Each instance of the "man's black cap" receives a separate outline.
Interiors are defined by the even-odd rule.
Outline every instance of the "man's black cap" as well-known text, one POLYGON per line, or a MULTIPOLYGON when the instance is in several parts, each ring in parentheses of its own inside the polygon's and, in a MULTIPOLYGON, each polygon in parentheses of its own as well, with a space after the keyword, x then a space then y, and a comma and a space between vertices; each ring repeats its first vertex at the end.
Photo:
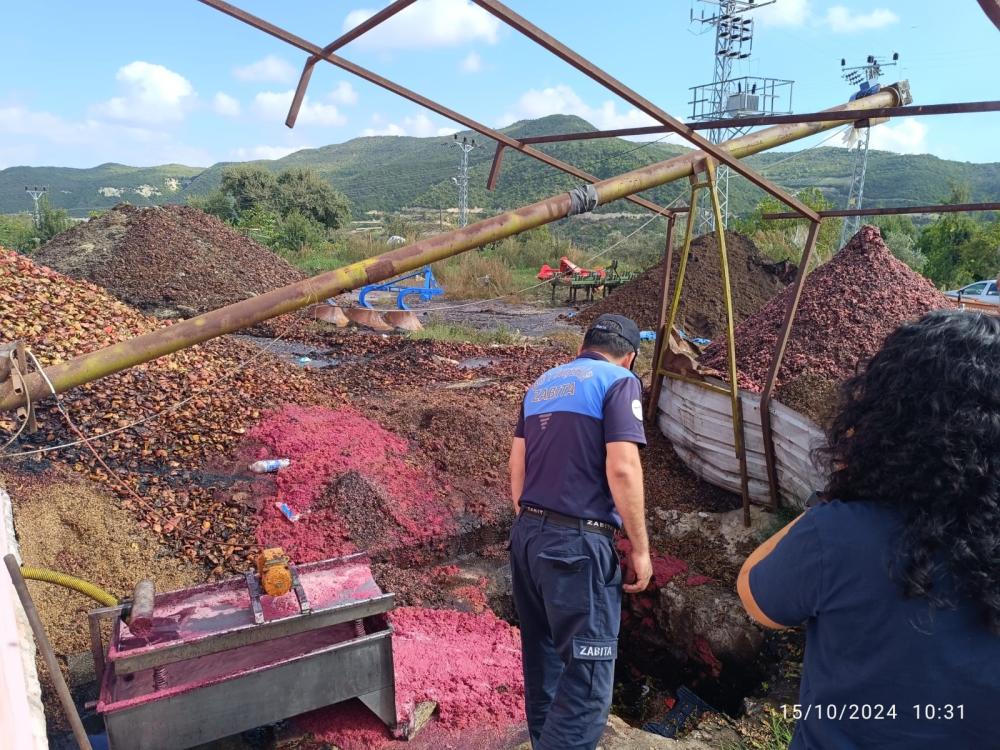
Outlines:
POLYGON ((636 323, 628 317, 615 314, 603 314, 594 321, 589 330, 605 331, 615 334, 625 339, 632 347, 637 354, 640 347, 640 331, 636 323))

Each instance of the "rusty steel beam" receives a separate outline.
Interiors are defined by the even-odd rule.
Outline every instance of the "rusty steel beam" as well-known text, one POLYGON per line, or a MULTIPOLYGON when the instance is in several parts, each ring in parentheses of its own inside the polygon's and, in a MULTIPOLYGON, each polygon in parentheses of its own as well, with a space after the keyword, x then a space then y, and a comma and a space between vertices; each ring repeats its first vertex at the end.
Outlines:
MULTIPOLYGON (((806 218, 817 220, 816 212, 799 199, 768 180, 732 156, 718 145, 712 143, 660 108, 563 44, 497 0, 473 0, 474 3, 602 85, 651 117, 680 135, 707 154, 726 165, 806 218)), ((908 104, 908 101, 901 101, 897 104, 908 104)))
MULTIPOLYGON (((828 113, 816 112, 797 114, 718 119, 686 123, 688 128, 695 130, 812 122, 826 119, 841 119, 845 121, 859 121, 889 117, 918 116, 991 112, 1000 111, 1000 100, 927 105, 915 105, 866 109, 857 113, 839 113, 833 118, 828 113)), ((520 139, 522 143, 532 144, 657 134, 673 132, 670 128, 660 125, 590 131, 527 137, 520 139)))
POLYGON ((487 180, 486 189, 491 191, 495 189, 499 176, 505 150, 504 144, 498 142, 495 152, 487 180))
MULTIPOLYGON (((222 0, 198 0, 204 4, 315 56, 376 85, 509 147, 526 154, 548 165, 588 182, 597 182, 599 178, 561 161, 455 111, 332 53, 324 54, 322 48, 275 25, 222 0)), ((638 196, 628 196, 630 201, 654 212, 666 215, 669 210, 638 196)))
MULTIPOLYGON (((351 264, 169 326, 50 367, 45 372, 58 393, 167 354, 311 305, 362 285, 386 280, 494 241, 570 216, 572 201, 569 193, 564 192, 524 207, 351 264)), ((695 164, 706 158, 702 152, 693 152, 594 183, 598 206, 692 175, 695 164)), ((834 128, 838 121, 781 126, 754 132, 719 145, 737 159, 834 128)), ((25 388, 34 402, 50 396, 48 386, 40 373, 35 372, 25 377, 25 388)), ((875 96, 880 104, 891 104, 902 96, 896 86, 887 86, 875 96)), ((0 394, 0 411, 15 408, 24 403, 24 395, 0 394)), ((859 108, 854 102, 838 106, 834 111, 859 108)))
POLYGON ((666 329, 667 318, 669 310, 670 274, 672 263, 675 227, 676 217, 669 217, 667 224, 663 262, 663 271, 660 292, 660 303, 652 363, 652 371, 649 402, 647 406, 647 422, 651 423, 657 417, 658 405, 663 377, 661 368, 662 348, 669 337, 669 333, 666 329))
POLYGON ((1000 31, 1000 0, 978 0, 981 7, 988 17, 1000 31))
POLYGON ((290 128, 294 127, 308 87, 314 66, 326 55, 331 54, 413 4, 417 0, 397 0, 323 48, 320 55, 310 55, 305 62, 285 123, 290 128))
MULTIPOLYGON (((836 209, 818 211, 819 218, 828 218, 862 216, 875 216, 924 213, 946 213, 986 211, 1000 211, 1000 202, 984 202, 981 203, 945 204, 902 207, 847 209, 842 210, 836 209)), ((800 218, 797 214, 790 212, 764 213, 761 218, 769 220, 796 219, 800 218)))

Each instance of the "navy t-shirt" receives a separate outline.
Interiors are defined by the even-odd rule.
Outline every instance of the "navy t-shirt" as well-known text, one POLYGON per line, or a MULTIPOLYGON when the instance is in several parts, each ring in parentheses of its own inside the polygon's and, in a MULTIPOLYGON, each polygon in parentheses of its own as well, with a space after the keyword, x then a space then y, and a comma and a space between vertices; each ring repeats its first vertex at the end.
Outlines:
POLYGON ((526 439, 525 480, 520 502, 578 518, 605 521, 621 527, 621 518, 615 509, 606 476, 606 443, 627 441, 645 446, 640 381, 631 371, 609 362, 598 353, 584 352, 576 360, 549 370, 536 380, 525 396, 515 435, 526 439))
MULTIPOLYGON (((749 571, 750 590, 763 613, 779 624, 793 627, 806 622, 806 644, 799 702, 802 717, 797 724, 790 750, 877 748, 881 750, 943 750, 1000 748, 1000 637, 991 635, 975 605, 963 599, 954 609, 932 608, 925 599, 906 599, 899 584, 890 577, 891 550, 903 523, 895 511, 878 503, 833 501, 808 510, 770 553, 749 571)), ((942 592, 951 590, 946 577, 941 577, 942 592)))

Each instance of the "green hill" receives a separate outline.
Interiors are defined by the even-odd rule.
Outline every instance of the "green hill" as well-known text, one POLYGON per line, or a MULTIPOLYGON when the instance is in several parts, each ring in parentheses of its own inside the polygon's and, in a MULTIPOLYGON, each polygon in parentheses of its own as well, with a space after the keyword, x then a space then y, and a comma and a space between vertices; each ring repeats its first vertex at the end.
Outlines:
MULTIPOLYGON (((351 198, 357 216, 368 210, 395 211, 405 207, 446 208, 456 204, 454 177, 459 155, 448 138, 360 137, 340 144, 299 151, 277 160, 256 162, 276 171, 292 166, 310 166, 351 198)), ((222 170, 230 163, 220 163, 204 169, 173 164, 142 169, 107 163, 90 169, 14 167, 0 171, 0 214, 28 210, 32 204, 24 191, 25 185, 48 185, 51 203, 79 217, 125 200, 138 205, 183 202, 188 195, 206 194, 218 186, 222 170)), ((870 155, 865 192, 866 206, 889 206, 939 202, 953 182, 969 184, 973 200, 1000 200, 1000 163, 979 164, 948 161, 929 155, 902 155, 874 150, 870 155)), ((462 133, 482 145, 470 154, 470 205, 491 212, 518 206, 578 185, 578 180, 515 152, 507 152, 497 191, 489 192, 484 188, 496 143, 471 133, 462 133)), ((797 155, 791 152, 771 152, 752 157, 747 161, 787 188, 820 187, 836 207, 845 204, 853 165, 850 153, 843 148, 819 148, 797 155)), ((608 139, 544 144, 540 149, 603 178, 686 152, 679 146, 608 139)), ((593 129, 592 125, 574 116, 554 115, 536 120, 518 122, 503 130, 514 137, 593 129)), ((730 211, 738 214, 750 211, 762 193, 741 178, 730 182, 730 211)), ((652 191, 647 197, 666 203, 687 190, 684 183, 676 183, 652 191)), ((626 203, 616 210, 630 210, 626 203)))

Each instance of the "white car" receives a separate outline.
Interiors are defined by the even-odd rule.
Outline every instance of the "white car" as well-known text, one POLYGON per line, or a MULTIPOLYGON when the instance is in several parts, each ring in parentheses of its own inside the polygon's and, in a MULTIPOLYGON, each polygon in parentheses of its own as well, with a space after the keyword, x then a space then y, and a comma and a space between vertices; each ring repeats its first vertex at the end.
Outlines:
POLYGON ((996 280, 983 280, 968 285, 957 290, 948 291, 944 292, 947 297, 960 300, 988 304, 1000 305, 1000 296, 996 280))

